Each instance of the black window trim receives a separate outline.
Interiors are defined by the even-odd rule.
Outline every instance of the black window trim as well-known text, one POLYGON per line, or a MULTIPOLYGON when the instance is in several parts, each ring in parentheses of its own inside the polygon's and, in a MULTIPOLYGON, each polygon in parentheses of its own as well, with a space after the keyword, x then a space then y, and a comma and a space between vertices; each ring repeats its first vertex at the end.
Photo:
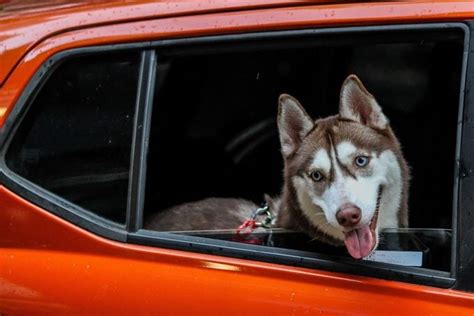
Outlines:
MULTIPOLYGON (((448 22, 440 23, 365 26, 277 31, 163 40, 147 42, 79 48, 57 53, 46 61, 36 72, 19 98, 0 132, 0 183, 29 201, 87 230, 104 237, 119 241, 233 257, 334 271, 447 288, 455 288, 474 291, 474 286, 460 280, 469 271, 474 272, 474 264, 468 260, 469 254, 474 254, 474 246, 460 247, 461 236, 468 235, 474 238, 474 231, 464 234, 468 229, 467 223, 474 224, 474 217, 462 223, 458 222, 458 215, 467 218, 467 208, 462 212, 460 208, 474 198, 474 182, 465 180, 471 172, 467 165, 474 167, 474 158, 465 156, 465 150, 461 143, 471 144, 474 153, 474 140, 469 140, 468 134, 474 136, 474 125, 462 115, 474 107, 474 92, 467 88, 467 98, 464 100, 465 79, 469 84, 474 71, 473 62, 466 71, 471 34, 469 26, 474 27, 473 23, 448 22), (453 192, 453 221, 452 268, 449 272, 364 261, 363 263, 342 258, 336 259, 320 254, 284 249, 250 245, 198 237, 188 236, 162 232, 150 232, 142 229, 146 158, 154 85, 150 84, 155 80, 157 49, 173 49, 179 51, 196 44, 215 44, 248 41, 277 40, 296 37, 317 39, 322 35, 373 34, 380 32, 440 31, 455 29, 464 33, 464 53, 461 79, 459 120, 456 148, 455 185, 453 192), (84 55, 105 53, 133 50, 142 51, 136 113, 135 118, 126 225, 120 225, 96 215, 34 184, 9 170, 5 162, 5 154, 11 139, 33 99, 55 67, 68 58, 84 55), (457 251, 461 248, 470 251, 459 255, 459 261, 457 251)), ((473 274, 469 279, 474 279, 473 274)))
MULTIPOLYGON (((463 108, 463 112, 458 121, 459 134, 462 138, 462 142, 457 149, 457 170, 456 174, 459 181, 459 190, 455 198, 457 198, 457 215, 455 219, 453 216, 453 228, 457 232, 453 241, 452 248, 452 256, 454 263, 452 269, 453 275, 456 279, 456 283, 453 288, 460 290, 474 292, 474 262, 472 258, 474 254, 474 217, 472 213, 472 208, 474 204, 474 122, 473 118, 474 108, 474 45, 465 45, 464 54, 463 81, 461 88, 461 95, 465 99, 460 101, 463 108)), ((466 39, 474 44, 474 21, 469 21, 467 24, 472 32, 466 34, 466 39)))
POLYGON ((140 68, 140 74, 138 86, 137 106, 134 121, 134 127, 132 145, 131 161, 130 165, 129 190, 127 204, 126 227, 128 232, 135 232, 142 226, 143 220, 143 212, 145 197, 146 173, 147 163, 148 143, 151 120, 151 110, 153 103, 156 72, 156 50, 145 50, 142 54, 142 62, 140 68))

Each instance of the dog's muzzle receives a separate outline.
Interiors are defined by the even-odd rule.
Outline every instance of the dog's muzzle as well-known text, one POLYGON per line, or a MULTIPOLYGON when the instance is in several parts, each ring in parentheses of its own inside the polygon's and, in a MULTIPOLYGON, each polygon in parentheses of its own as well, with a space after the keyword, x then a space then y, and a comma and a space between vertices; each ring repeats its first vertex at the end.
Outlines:
POLYGON ((378 192, 374 214, 369 224, 357 227, 360 221, 361 213, 359 208, 351 205, 341 209, 336 215, 338 221, 340 225, 346 228, 358 227, 344 232, 344 243, 349 253, 353 258, 360 259, 366 257, 375 249, 377 242, 377 236, 376 231, 379 212, 380 201, 383 189, 380 185, 378 192))

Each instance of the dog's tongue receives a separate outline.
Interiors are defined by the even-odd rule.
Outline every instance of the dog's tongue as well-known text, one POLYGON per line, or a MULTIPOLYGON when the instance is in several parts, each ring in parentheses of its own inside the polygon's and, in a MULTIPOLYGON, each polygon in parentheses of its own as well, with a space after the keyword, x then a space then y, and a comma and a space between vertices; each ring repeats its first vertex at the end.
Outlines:
POLYGON ((344 242, 347 249, 350 255, 354 258, 359 259, 365 257, 369 255, 374 245, 374 239, 371 231, 368 224, 360 228, 356 229, 349 232, 345 233, 345 238, 344 242))

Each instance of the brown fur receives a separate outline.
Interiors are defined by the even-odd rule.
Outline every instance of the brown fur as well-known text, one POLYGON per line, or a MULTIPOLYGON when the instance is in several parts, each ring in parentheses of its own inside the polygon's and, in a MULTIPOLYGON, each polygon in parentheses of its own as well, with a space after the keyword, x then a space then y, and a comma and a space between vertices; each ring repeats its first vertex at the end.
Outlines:
POLYGON ((230 198, 209 198, 202 200, 178 205, 154 214, 147 219, 144 225, 146 229, 161 231, 181 231, 202 230, 225 229, 236 229, 257 207, 257 205, 247 200, 230 198))
MULTIPOLYGON (((298 101, 287 95, 281 95, 280 100, 279 116, 278 124, 284 162, 284 183, 280 197, 275 199, 265 197, 272 211, 278 214, 276 226, 305 232, 314 237, 331 244, 339 245, 343 242, 328 235, 310 223, 302 211, 298 201, 296 190, 291 181, 294 176, 307 176, 314 153, 319 149, 323 148, 329 151, 332 144, 348 141, 357 147, 368 152, 375 152, 377 156, 386 150, 390 149, 396 157, 402 173, 403 188, 398 216, 400 226, 408 227, 408 192, 409 170, 398 141, 381 111, 369 106, 368 101, 375 100, 355 76, 349 76, 344 83, 354 84, 359 87, 350 91, 351 103, 349 109, 340 110, 340 113, 350 113, 346 117, 341 114, 314 121, 309 117, 298 101), (282 103, 292 101, 293 106, 283 108, 282 103)), ((145 222, 145 228, 162 231, 228 229, 236 229, 258 206, 251 202, 240 199, 210 198, 203 200, 179 205, 155 214, 145 222)), ((342 170, 347 176, 355 177, 369 171, 360 170, 350 165, 339 164, 342 170)), ((326 183, 314 183, 314 189, 316 193, 324 191, 326 183)), ((335 175, 327 174, 323 175, 330 180, 335 175)))

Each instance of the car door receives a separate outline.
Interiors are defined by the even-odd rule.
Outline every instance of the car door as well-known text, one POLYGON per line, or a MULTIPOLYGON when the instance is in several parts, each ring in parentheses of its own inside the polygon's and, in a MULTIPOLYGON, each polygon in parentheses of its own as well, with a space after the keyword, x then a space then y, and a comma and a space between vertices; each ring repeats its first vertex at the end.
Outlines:
MULTIPOLYGON (((469 236, 470 177, 457 175, 469 173, 471 92, 464 96, 464 88, 469 85, 471 67, 467 58, 470 35, 469 24, 452 23, 333 27, 321 29, 318 25, 338 22, 331 12, 344 15, 347 21, 354 17, 351 6, 326 6, 259 10, 167 18, 74 30, 48 38, 29 52, 4 84, 2 94, 10 103, 3 113, 0 230, 1 242, 0 313, 11 314, 251 314, 260 313, 291 314, 328 313, 375 314, 396 313, 471 314, 473 301, 470 283, 469 244, 461 242, 469 236), (259 155, 257 149, 274 148, 274 132, 271 118, 276 109, 271 97, 287 87, 311 100, 331 100, 338 78, 350 70, 396 78, 397 70, 412 73, 417 88, 405 93, 403 84, 390 79, 391 87, 381 92, 396 91, 390 100, 404 100, 406 107, 393 109, 401 131, 419 126, 419 105, 432 101, 432 114, 421 132, 430 135, 437 131, 439 120, 446 119, 445 139, 415 141, 413 134, 403 136, 416 164, 419 147, 437 150, 435 143, 443 144, 443 158, 429 170, 417 173, 429 179, 437 165, 443 167, 444 186, 431 204, 425 201, 437 191, 422 191, 430 180, 415 182, 419 222, 424 217, 437 231, 426 229, 413 232, 428 246, 432 260, 419 267, 355 260, 320 249, 311 249, 297 232, 264 232, 257 245, 233 239, 233 232, 158 232, 142 228, 146 216, 182 199, 191 199, 214 194, 260 194, 263 187, 278 190, 279 175, 274 175, 282 161, 277 154, 259 155), (264 139, 254 147, 244 142, 227 156, 223 143, 255 124, 262 127, 251 139, 264 139), (436 78, 436 84, 423 86, 423 78, 436 78), (443 90, 436 90, 440 83, 457 83, 443 90), (17 99, 7 96, 5 91, 17 91, 17 99), (257 170, 262 171, 251 181, 244 181, 257 170)), ((415 21, 413 12, 390 16, 392 5, 384 4, 375 12, 368 7, 360 21, 386 17, 415 21)), ((327 115, 332 110, 330 101, 315 114, 327 115)))

